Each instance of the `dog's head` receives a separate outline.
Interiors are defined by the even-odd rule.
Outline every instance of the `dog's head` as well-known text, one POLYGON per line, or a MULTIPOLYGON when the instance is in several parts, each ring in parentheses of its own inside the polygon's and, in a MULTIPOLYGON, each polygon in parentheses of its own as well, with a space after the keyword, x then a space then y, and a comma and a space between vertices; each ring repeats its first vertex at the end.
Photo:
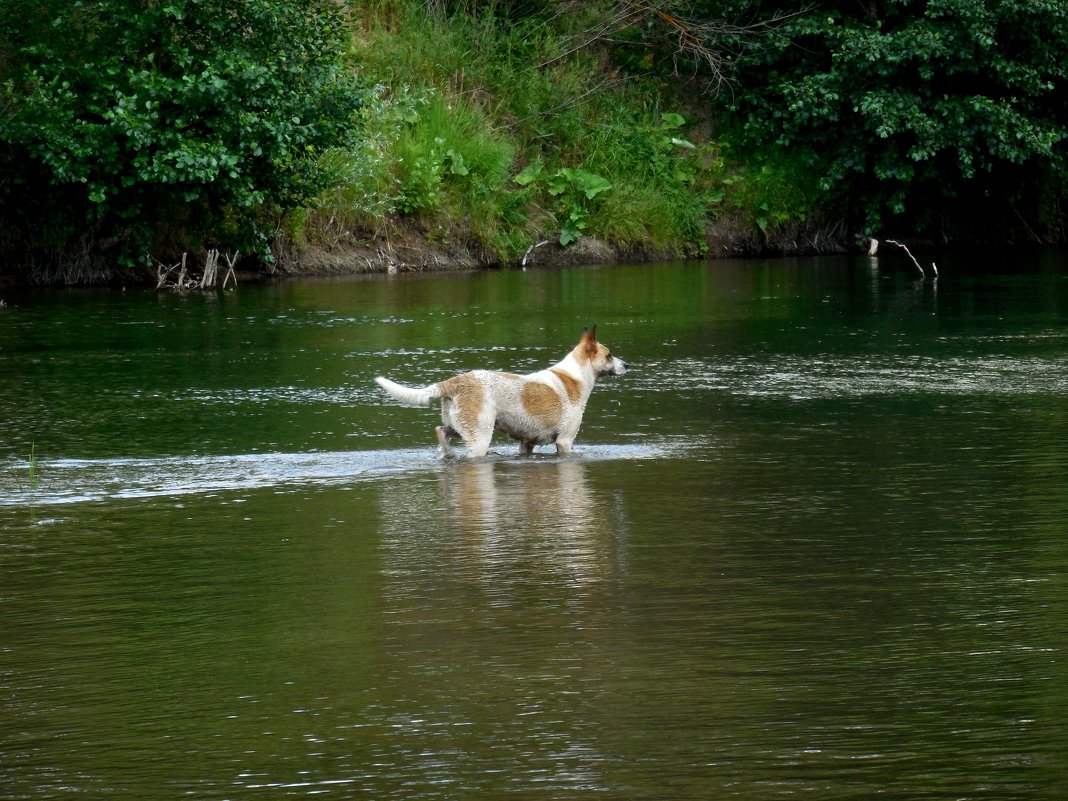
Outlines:
POLYGON ((596 340, 596 324, 592 328, 584 327, 581 339, 574 353, 581 364, 584 360, 592 366, 595 374, 599 376, 608 375, 622 375, 627 371, 628 363, 620 358, 613 356, 609 348, 596 340))

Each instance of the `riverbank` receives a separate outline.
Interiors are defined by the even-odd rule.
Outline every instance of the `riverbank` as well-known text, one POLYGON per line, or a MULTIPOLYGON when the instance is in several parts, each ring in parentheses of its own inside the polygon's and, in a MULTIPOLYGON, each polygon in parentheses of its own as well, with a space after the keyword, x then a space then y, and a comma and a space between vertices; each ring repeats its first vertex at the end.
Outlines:
MULTIPOLYGON (((156 283, 162 271, 185 260, 194 275, 211 253, 243 254, 239 269, 250 275, 313 275, 836 253, 866 249, 869 237, 948 245, 1064 242, 1068 227, 1059 128, 1024 136, 1016 126, 1011 141, 1029 143, 1002 153, 1007 135, 955 145, 949 137, 915 147, 913 129, 873 124, 879 108, 900 108, 897 101, 857 112, 887 81, 876 75, 827 95, 808 83, 809 66, 783 84, 778 49, 793 38, 830 37, 803 60, 838 46, 839 18, 773 19, 731 30, 740 52, 716 67, 722 9, 681 20, 668 7, 641 3, 619 18, 603 5, 451 3, 391 0, 345 6, 324 0, 302 7, 303 27, 274 25, 271 19, 291 19, 295 8, 273 0, 238 26, 226 4, 198 4, 195 25, 176 7, 131 5, 129 25, 114 15, 65 12, 48 24, 27 19, 0 74, 1 104, 12 110, 0 120, 0 163, 12 177, 0 181, 0 279, 42 284, 156 283), (155 53, 189 47, 186 31, 199 25, 220 35, 180 59, 155 59, 155 53), (63 56, 85 42, 94 43, 76 64, 63 56), (703 34, 686 45, 673 35, 680 30, 703 34)), ((901 97, 923 96, 905 77, 899 80, 901 97)), ((882 23, 865 18, 848 22, 862 32, 882 23)), ((967 97, 967 109, 989 106, 967 97)))
MULTIPOLYGON (((760 238, 736 217, 710 221, 706 231, 707 247, 701 255, 639 243, 623 245, 594 236, 584 236, 563 247, 556 238, 533 240, 524 252, 507 259, 482 247, 478 242, 466 242, 428 233, 413 221, 400 218, 384 223, 376 230, 357 231, 333 243, 305 243, 298 248, 288 239, 278 240, 273 264, 247 257, 241 260, 237 269, 238 283, 278 276, 311 277, 418 272, 461 272, 500 268, 541 268, 779 255, 814 255, 849 252, 842 223, 823 226, 796 226, 778 230, 770 237, 760 238)), ((44 265, 28 272, 0 272, 0 287, 21 285, 74 286, 150 284, 159 282, 159 264, 155 269, 83 263, 44 265)), ((198 280, 202 276, 205 253, 191 252, 186 254, 190 280, 198 280)))
POLYGON ((294 210, 278 219, 272 243, 278 273, 310 274, 629 262, 745 255, 838 252, 851 247, 844 222, 823 220, 813 209, 812 181, 793 165, 767 162, 749 168, 718 135, 708 85, 632 65, 611 44, 588 35, 598 22, 594 12, 544 20, 534 17, 506 22, 491 15, 431 14, 424 3, 390 2, 353 13, 350 62, 367 88, 358 145, 322 156, 320 166, 335 178, 313 207, 294 210))
POLYGON ((850 248, 841 222, 822 226, 795 226, 775 231, 771 237, 758 237, 737 217, 709 221, 706 231, 706 248, 701 256, 637 243, 626 246, 593 236, 585 236, 563 247, 555 238, 533 241, 518 258, 502 259, 499 254, 488 252, 477 243, 436 240, 410 222, 396 219, 382 230, 358 233, 330 245, 306 245, 299 250, 288 243, 281 244, 272 273, 309 276, 372 273, 463 271, 503 267, 558 267, 593 264, 638 263, 660 261, 769 255, 812 255, 847 252, 850 248))

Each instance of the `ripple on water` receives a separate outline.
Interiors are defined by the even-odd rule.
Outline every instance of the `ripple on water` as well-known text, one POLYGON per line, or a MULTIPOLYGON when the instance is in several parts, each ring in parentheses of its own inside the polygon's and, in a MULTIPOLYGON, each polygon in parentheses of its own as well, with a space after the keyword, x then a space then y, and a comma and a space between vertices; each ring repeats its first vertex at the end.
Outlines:
POLYGON ((1017 395, 1068 395, 1068 361, 1061 359, 1003 357, 969 358, 938 358, 915 356, 880 359, 829 356, 807 357, 782 356, 769 358, 739 358, 723 361, 696 359, 679 359, 656 371, 655 379, 659 384, 668 383, 682 389, 705 390, 744 396, 764 396, 804 399, 851 398, 881 395, 924 394, 1012 396, 1017 395))

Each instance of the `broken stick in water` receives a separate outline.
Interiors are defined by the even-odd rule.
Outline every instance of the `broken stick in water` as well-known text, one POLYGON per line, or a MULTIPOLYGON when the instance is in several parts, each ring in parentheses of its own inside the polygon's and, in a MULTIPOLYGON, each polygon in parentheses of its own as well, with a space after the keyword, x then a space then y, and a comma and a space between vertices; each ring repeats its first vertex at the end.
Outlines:
POLYGON ((909 258, 912 260, 912 264, 916 265, 916 269, 920 271, 921 276, 927 279, 927 274, 924 270, 924 268, 920 266, 920 262, 916 262, 916 257, 912 255, 912 251, 905 246, 900 244, 900 242, 894 239, 886 239, 886 245, 895 245, 902 250, 909 254, 909 258))
POLYGON ((236 251, 232 258, 229 253, 225 254, 228 269, 223 279, 222 288, 226 289, 227 280, 232 277, 233 279, 234 288, 236 289, 237 281, 235 270, 235 266, 239 257, 239 251, 236 251))
POLYGON ((534 250, 550 243, 546 240, 530 245, 521 260, 521 267, 526 267, 529 258, 534 250))
MULTIPOLYGON (((907 246, 895 240, 884 240, 889 244, 902 248, 906 253, 920 272, 922 277, 926 279, 926 274, 916 258, 913 255, 907 246)), ((870 239, 868 254, 872 258, 873 268, 877 259, 877 254, 880 243, 878 239, 870 239)), ((939 276, 939 272, 936 263, 932 261, 931 266, 936 281, 939 276)))

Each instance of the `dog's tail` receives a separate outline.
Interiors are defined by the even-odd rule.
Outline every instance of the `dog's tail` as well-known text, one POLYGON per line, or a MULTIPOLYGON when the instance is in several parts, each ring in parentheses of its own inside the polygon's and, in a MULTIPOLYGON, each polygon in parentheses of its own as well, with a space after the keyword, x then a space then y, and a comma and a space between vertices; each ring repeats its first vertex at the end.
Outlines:
POLYGON ((394 398, 404 404, 414 406, 429 406, 432 400, 441 397, 442 391, 438 384, 434 384, 421 388, 412 388, 398 384, 382 376, 377 376, 375 380, 381 388, 394 398))

